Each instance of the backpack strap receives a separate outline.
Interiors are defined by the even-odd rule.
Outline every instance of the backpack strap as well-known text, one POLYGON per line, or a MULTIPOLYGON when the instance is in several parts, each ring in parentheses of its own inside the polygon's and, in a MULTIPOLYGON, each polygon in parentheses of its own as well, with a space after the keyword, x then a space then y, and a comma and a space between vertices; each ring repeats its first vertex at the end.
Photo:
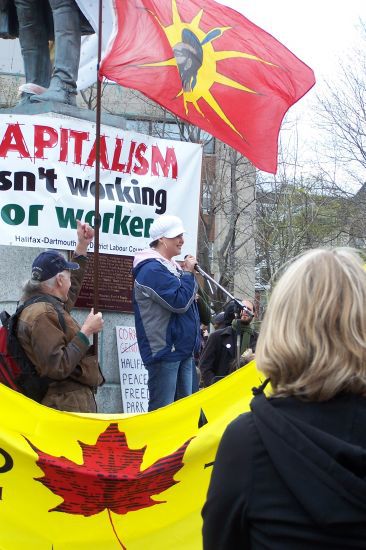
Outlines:
POLYGON ((64 315, 64 311, 61 304, 57 298, 47 294, 35 296, 27 300, 19 306, 17 308, 14 314, 7 318, 4 325, 8 331, 8 348, 10 351, 14 349, 14 339, 19 342, 16 335, 18 320, 21 314, 25 308, 35 303, 44 302, 51 303, 54 307, 57 313, 59 323, 64 333, 66 333, 66 325, 64 315))
POLYGON ((9 320, 10 314, 6 311, 4 310, 0 312, 0 321, 3 326, 6 326, 7 324, 8 318, 9 320))
POLYGON ((18 380, 16 389, 22 393, 40 403, 47 391, 51 379, 48 377, 41 377, 38 375, 35 367, 28 357, 21 345, 17 337, 17 326, 19 317, 24 309, 37 302, 44 302, 51 303, 56 311, 58 316, 59 323, 64 333, 66 333, 66 325, 64 315, 64 311, 60 301, 57 298, 50 295, 43 294, 35 296, 26 301, 18 307, 13 315, 4 318, 4 325, 7 331, 7 350, 19 366, 21 373, 18 380))
POLYGON ((57 313, 58 317, 59 323, 64 333, 66 333, 66 325, 64 315, 64 310, 62 306, 60 301, 55 297, 51 295, 47 294, 43 294, 41 295, 35 296, 27 300, 21 305, 17 309, 14 315, 18 318, 19 316, 25 308, 35 303, 42 302, 46 302, 52 304, 57 313))

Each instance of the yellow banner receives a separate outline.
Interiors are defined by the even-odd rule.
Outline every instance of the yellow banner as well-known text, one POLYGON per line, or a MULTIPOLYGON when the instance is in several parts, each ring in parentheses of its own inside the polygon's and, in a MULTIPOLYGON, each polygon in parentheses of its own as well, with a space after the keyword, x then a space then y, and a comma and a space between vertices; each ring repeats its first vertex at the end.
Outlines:
POLYGON ((252 386, 258 386, 261 380, 253 362, 213 386, 155 412, 135 416, 119 415, 82 415, 60 412, 42 406, 0 385, 0 550, 88 550, 96 548, 103 550, 195 550, 201 549, 201 510, 204 503, 217 447, 224 429, 231 420, 249 409, 252 386))

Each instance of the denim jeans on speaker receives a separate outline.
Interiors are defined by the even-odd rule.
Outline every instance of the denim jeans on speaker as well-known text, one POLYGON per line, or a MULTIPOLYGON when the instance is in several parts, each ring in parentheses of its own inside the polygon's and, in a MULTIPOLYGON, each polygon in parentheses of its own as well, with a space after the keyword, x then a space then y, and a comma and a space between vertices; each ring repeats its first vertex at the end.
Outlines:
POLYGON ((148 373, 149 405, 148 411, 152 411, 169 404, 181 398, 192 394, 192 389, 193 359, 190 357, 182 361, 171 362, 162 361, 146 366, 148 373))

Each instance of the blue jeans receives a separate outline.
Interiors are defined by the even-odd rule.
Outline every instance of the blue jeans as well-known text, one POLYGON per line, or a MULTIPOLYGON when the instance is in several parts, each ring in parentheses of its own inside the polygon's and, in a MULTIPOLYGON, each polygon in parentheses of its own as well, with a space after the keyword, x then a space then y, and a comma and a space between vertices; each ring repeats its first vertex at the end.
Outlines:
POLYGON ((152 411, 172 403, 181 398, 192 394, 192 379, 193 369, 192 365, 193 361, 191 357, 179 362, 172 362, 162 361, 146 366, 148 373, 149 404, 148 411, 152 411))
POLYGON ((194 393, 198 391, 199 389, 199 378, 195 361, 193 359, 192 361, 192 393, 194 393))

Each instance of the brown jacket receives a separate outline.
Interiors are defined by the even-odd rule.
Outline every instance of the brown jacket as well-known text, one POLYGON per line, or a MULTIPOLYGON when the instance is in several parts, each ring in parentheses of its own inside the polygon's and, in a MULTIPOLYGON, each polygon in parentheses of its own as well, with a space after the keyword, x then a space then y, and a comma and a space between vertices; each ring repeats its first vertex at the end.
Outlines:
POLYGON ((86 336, 80 333, 80 327, 69 313, 75 302, 80 291, 86 264, 86 260, 83 256, 72 259, 80 264, 80 269, 71 271, 71 286, 67 303, 63 304, 60 300, 60 304, 64 309, 64 316, 66 331, 62 330, 57 312, 51 303, 43 302, 37 302, 25 308, 19 317, 17 332, 18 339, 29 358, 35 366, 39 374, 51 378, 51 383, 41 404, 60 410, 78 412, 96 412, 96 405, 94 396, 97 386, 101 385, 104 380, 99 368, 97 359, 93 352, 86 336))

